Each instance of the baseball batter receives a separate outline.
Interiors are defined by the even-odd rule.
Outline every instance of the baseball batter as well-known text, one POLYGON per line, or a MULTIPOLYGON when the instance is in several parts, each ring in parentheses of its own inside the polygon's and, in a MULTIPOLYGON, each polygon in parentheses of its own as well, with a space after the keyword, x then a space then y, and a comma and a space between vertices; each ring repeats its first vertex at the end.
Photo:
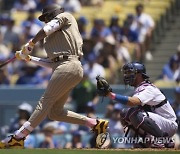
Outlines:
POLYGON ((79 32, 76 20, 70 13, 64 12, 64 9, 60 6, 56 4, 53 4, 48 6, 43 9, 42 14, 39 18, 39 20, 46 23, 44 27, 37 34, 37 35, 24 46, 21 51, 16 51, 16 56, 18 59, 35 62, 39 65, 52 68, 53 73, 48 85, 35 110, 28 121, 23 124, 23 126, 12 135, 4 140, 0 142, 0 148, 4 148, 8 147, 15 148, 23 148, 24 144, 24 140, 28 134, 32 132, 34 128, 38 125, 48 116, 51 120, 62 121, 75 124, 84 125, 92 128, 96 135, 106 132, 106 129, 108 125, 108 121, 104 120, 98 120, 94 119, 63 109, 65 103, 71 90, 80 82, 83 76, 83 71, 80 59, 83 55, 82 48, 83 41, 79 32), (44 38, 44 47, 47 53, 48 57, 46 60, 35 57, 29 56, 34 47, 36 43, 44 38))
MULTIPOLYGON (((144 65, 140 63, 135 62, 133 63, 128 63, 123 66, 124 81, 125 85, 129 85, 135 87, 135 91, 133 96, 125 96, 118 94, 113 93, 110 87, 105 82, 105 88, 99 87, 99 94, 104 95, 104 94, 112 99, 117 101, 121 104, 131 106, 131 108, 126 108, 121 111, 121 123, 133 130, 128 134, 132 136, 132 131, 136 137, 138 134, 142 137, 146 137, 146 135, 150 135, 157 138, 165 137, 170 138, 175 134, 178 128, 177 119, 175 113, 163 93, 154 85, 149 81, 149 77, 146 73, 146 70, 144 65), (106 90, 103 89, 108 89, 106 90)), ((153 142, 149 145, 144 145, 141 147, 154 146, 159 146, 168 148, 173 147, 173 142, 163 143, 160 145, 155 145, 153 142)))

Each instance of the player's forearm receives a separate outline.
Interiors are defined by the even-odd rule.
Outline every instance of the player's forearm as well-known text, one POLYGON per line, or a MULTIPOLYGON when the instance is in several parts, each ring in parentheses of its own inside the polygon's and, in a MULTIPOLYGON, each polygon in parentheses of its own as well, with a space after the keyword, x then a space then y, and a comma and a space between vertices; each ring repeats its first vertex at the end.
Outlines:
POLYGON ((140 105, 141 104, 140 100, 136 97, 122 96, 124 95, 117 94, 110 92, 108 95, 110 98, 124 105, 133 106, 140 105))
POLYGON ((141 100, 140 102, 139 98, 135 97, 128 97, 128 105, 131 106, 136 106, 141 104, 141 100))
POLYGON ((41 29, 35 36, 32 40, 33 43, 35 44, 46 37, 47 36, 43 29, 41 29))

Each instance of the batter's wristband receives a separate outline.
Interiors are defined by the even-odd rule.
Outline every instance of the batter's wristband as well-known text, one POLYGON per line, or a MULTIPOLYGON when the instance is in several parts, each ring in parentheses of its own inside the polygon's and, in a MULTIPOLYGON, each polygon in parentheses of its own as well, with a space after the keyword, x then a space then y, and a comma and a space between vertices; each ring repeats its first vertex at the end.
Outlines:
POLYGON ((110 95, 111 99, 115 100, 120 103, 124 105, 127 105, 128 101, 128 96, 124 96, 119 94, 111 93, 110 95))

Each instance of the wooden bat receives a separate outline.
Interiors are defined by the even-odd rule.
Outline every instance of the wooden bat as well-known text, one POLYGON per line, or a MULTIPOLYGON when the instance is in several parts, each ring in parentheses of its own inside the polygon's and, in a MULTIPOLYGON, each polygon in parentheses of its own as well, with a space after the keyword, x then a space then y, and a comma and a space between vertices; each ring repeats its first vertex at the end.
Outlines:
POLYGON ((15 56, 13 57, 10 59, 9 59, 1 64, 0 63, 0 68, 4 67, 4 66, 13 61, 17 58, 15 56))

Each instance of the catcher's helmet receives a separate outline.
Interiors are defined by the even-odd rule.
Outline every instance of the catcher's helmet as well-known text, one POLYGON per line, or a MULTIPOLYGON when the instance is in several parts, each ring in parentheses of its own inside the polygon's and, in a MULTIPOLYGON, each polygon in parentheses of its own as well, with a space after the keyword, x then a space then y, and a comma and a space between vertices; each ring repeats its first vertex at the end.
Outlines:
POLYGON ((144 79, 148 79, 149 77, 146 73, 146 69, 144 65, 140 63, 136 62, 131 62, 133 63, 128 63, 123 66, 122 71, 123 69, 124 79, 124 83, 127 85, 131 85, 133 84, 135 79, 135 75, 138 73, 142 74, 142 76, 144 79))
POLYGON ((52 21, 51 20, 59 14, 63 12, 64 12, 64 7, 63 9, 60 5, 56 4, 53 4, 49 5, 43 8, 42 13, 42 15, 41 15, 37 18, 41 21, 46 22, 52 21))

